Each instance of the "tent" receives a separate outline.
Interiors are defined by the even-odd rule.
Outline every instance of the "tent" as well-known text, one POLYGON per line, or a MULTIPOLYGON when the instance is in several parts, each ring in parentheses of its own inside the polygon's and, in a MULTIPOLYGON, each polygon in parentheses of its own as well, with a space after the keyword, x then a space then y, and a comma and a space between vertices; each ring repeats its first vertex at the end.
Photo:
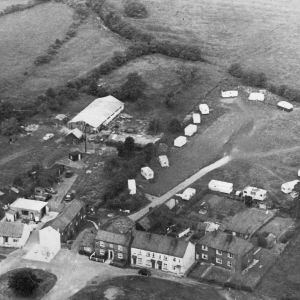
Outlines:
POLYGON ((141 168, 141 175, 147 180, 153 179, 154 177, 154 172, 151 168, 146 166, 146 167, 141 168))
POLYGON ((192 118, 193 116, 193 123, 196 124, 200 124, 201 122, 201 115, 198 113, 193 113, 192 118))
POLYGON ((181 136, 177 137, 174 141, 174 146, 179 147, 181 147, 187 143, 187 138, 184 136, 181 136))
POLYGON ((159 159, 159 164, 160 162, 161 167, 169 167, 169 161, 167 156, 165 155, 161 155, 157 158, 159 159))
POLYGON ((226 98, 237 97, 238 95, 238 91, 236 90, 229 90, 227 91, 221 91, 221 94, 222 98, 226 98))
POLYGON ((281 101, 277 103, 277 106, 278 108, 283 110, 289 112, 293 111, 293 105, 290 103, 286 101, 281 101))
POLYGON ((199 110, 201 113, 201 114, 205 115, 209 114, 209 106, 206 104, 200 104, 199 106, 199 110))
POLYGON ((282 184, 281 187, 281 191, 284 193, 288 194, 292 192, 295 186, 299 181, 300 180, 292 180, 294 181, 287 182, 282 184))
POLYGON ((208 187, 210 190, 220 192, 229 194, 232 193, 233 189, 233 184, 231 183, 215 180, 211 180, 208 185, 208 187))
POLYGON ((197 125, 194 124, 190 124, 184 128, 184 134, 187 136, 191 136, 197 132, 197 125))
POLYGON ((248 100, 253 101, 264 101, 265 99, 265 95, 262 93, 250 93, 249 98, 248 96, 248 100))
POLYGON ((136 183, 135 179, 129 179, 128 182, 128 186, 129 194, 131 195, 135 195, 136 193, 136 183))

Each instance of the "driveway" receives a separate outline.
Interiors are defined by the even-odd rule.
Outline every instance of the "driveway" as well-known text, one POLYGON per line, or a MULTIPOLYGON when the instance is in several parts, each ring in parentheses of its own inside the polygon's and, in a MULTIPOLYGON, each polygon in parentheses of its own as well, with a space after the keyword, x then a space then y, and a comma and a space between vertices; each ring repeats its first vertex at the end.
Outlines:
POLYGON ((152 207, 152 208, 159 205, 163 204, 165 202, 170 198, 182 190, 186 188, 199 179, 204 176, 208 173, 227 164, 231 159, 231 157, 230 156, 226 156, 209 165, 203 168, 190 177, 160 197, 154 197, 152 198, 152 202, 145 207, 139 211, 129 216, 133 221, 137 221, 149 212, 149 208, 152 207))

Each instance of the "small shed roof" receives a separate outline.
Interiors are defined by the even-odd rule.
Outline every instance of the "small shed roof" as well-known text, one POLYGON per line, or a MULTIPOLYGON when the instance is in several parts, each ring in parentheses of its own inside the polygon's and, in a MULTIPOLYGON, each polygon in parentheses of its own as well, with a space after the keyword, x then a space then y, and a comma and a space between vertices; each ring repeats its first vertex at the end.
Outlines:
POLYGON ((5 236, 14 238, 18 238, 22 237, 25 225, 26 224, 21 223, 7 222, 0 222, 0 237, 5 236))
POLYGON ((286 101, 279 101, 277 104, 277 106, 287 109, 293 109, 293 105, 290 103, 286 101))
POLYGON ((66 135, 68 136, 72 134, 73 135, 78 139, 81 139, 83 136, 83 132, 77 128, 76 128, 72 130, 66 135))
POLYGON ((48 202, 46 202, 35 200, 28 199, 22 198, 18 198, 17 200, 13 202, 10 206, 10 208, 15 209, 21 209, 28 210, 39 211, 42 209, 46 206, 47 206, 48 202))

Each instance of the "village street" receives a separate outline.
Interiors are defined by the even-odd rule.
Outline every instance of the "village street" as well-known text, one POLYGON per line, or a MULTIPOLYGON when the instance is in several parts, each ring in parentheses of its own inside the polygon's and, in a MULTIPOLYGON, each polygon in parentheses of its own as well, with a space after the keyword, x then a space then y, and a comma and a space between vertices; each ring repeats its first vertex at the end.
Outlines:
POLYGON ((185 180, 169 191, 163 195, 159 197, 154 197, 150 195, 149 194, 147 198, 152 201, 152 202, 142 209, 135 213, 128 216, 134 221, 136 221, 140 219, 149 212, 149 209, 162 204, 172 197, 173 196, 182 190, 186 188, 205 175, 210 172, 225 165, 226 164, 231 160, 231 156, 224 156, 224 157, 209 165, 201 169, 193 175, 185 180))

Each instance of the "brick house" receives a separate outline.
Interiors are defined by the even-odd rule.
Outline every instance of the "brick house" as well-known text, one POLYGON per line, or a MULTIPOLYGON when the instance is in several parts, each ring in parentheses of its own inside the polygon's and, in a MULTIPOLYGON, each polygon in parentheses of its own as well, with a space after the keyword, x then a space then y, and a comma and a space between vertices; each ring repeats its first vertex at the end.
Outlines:
POLYGON ((112 265, 120 266, 124 266, 128 263, 130 254, 130 245, 132 240, 132 236, 131 232, 123 233, 125 234, 112 232, 100 229, 97 233, 95 240, 95 251, 94 256, 104 261, 108 259, 110 260, 112 265))
POLYGON ((208 233, 203 237, 199 241, 196 246, 196 258, 204 262, 212 263, 218 266, 234 271, 242 271, 251 264, 253 260, 254 250, 254 246, 249 242, 241 238, 228 234, 218 231, 208 233))

